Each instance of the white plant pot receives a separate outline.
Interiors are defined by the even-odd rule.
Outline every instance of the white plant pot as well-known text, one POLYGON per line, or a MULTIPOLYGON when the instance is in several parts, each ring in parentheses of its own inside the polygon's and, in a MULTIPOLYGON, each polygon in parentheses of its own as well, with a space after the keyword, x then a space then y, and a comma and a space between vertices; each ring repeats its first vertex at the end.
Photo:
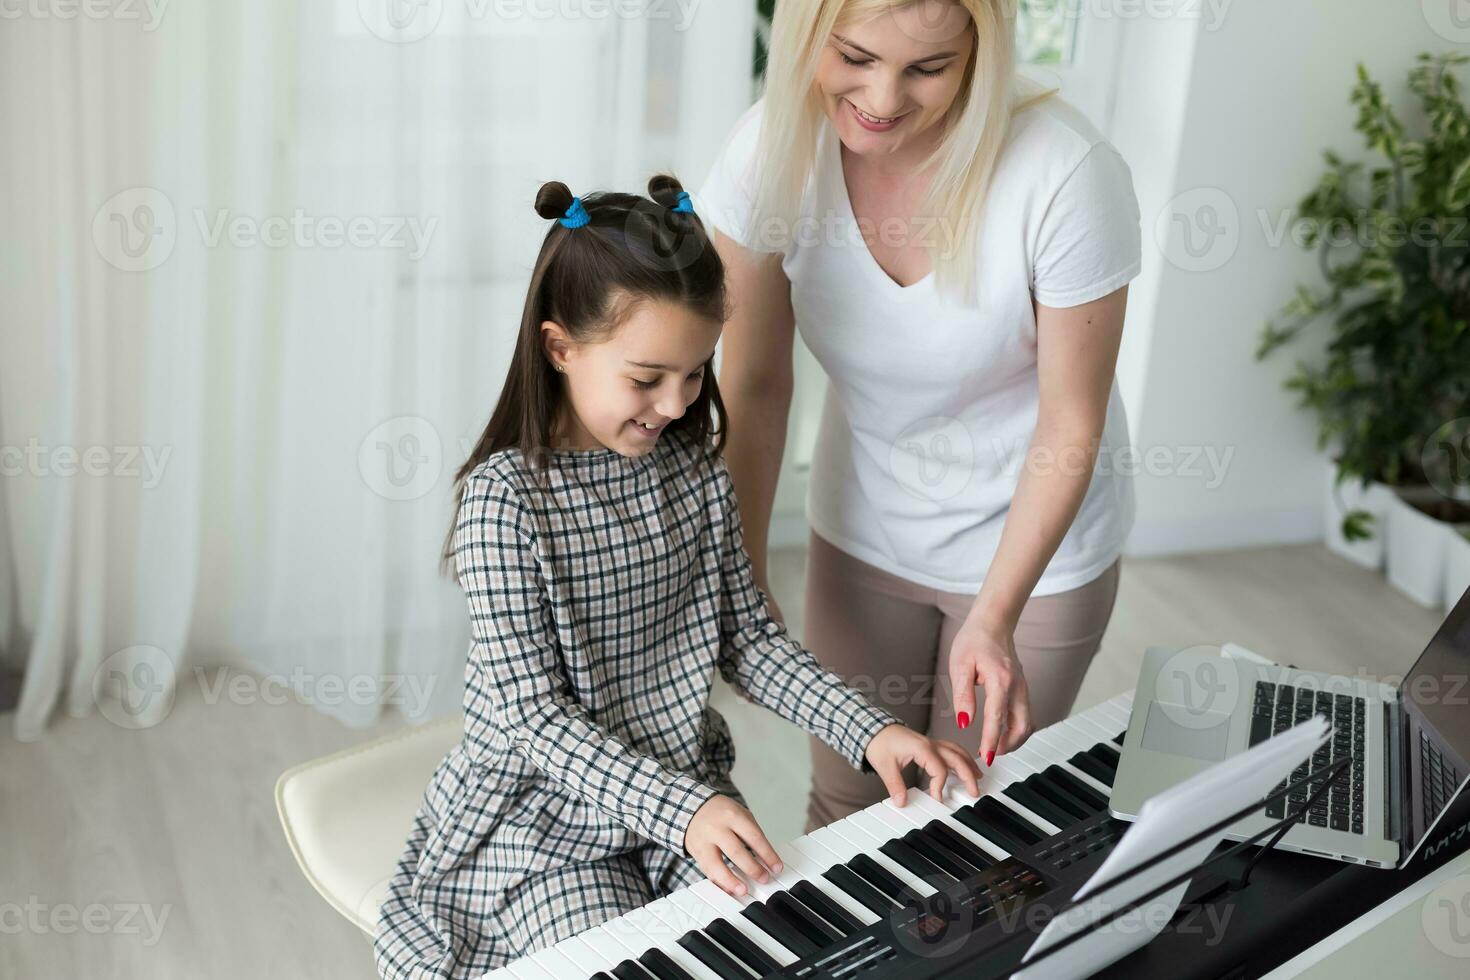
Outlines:
POLYGON ((1365 489, 1357 478, 1349 477, 1340 487, 1336 486, 1337 466, 1329 460, 1326 470, 1325 543, 1330 550, 1366 568, 1377 570, 1383 568, 1386 550, 1388 505, 1394 495, 1390 488, 1384 484, 1372 480, 1365 489), (1348 541, 1342 534, 1342 522, 1346 513, 1355 510, 1365 510, 1374 516, 1370 537, 1366 540, 1348 541))
POLYGON ((1470 587, 1470 539, 1465 536, 1470 533, 1470 525, 1446 525, 1446 538, 1445 581, 1443 597, 1443 607, 1451 610, 1470 587))
POLYGON ((1436 496, 1436 491, 1427 487, 1404 488, 1391 495, 1388 511, 1387 532, 1387 577, 1392 584, 1415 602, 1430 608, 1438 607, 1444 597, 1448 535, 1454 527, 1422 513, 1404 499, 1428 500, 1436 496))

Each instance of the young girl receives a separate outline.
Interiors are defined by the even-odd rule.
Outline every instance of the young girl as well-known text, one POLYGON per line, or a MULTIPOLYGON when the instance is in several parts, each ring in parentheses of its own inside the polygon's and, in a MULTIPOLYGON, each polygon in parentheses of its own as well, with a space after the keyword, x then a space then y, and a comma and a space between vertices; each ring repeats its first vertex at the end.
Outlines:
POLYGON ((719 446, 727 425, 711 362, 725 315, 724 268, 677 180, 659 175, 649 185, 651 199, 610 192, 577 199, 558 181, 541 187, 535 210, 554 220, 535 264, 510 371, 489 424, 455 480, 464 488, 446 551, 468 599, 473 639, 466 671, 465 735, 434 773, 380 914, 374 953, 383 977, 474 977, 708 877, 733 895, 746 891, 732 867, 761 882, 782 865, 730 780, 734 749, 725 722, 708 704, 715 669, 741 693, 821 738, 857 768, 880 773, 901 806, 904 766, 915 761, 929 774, 936 798, 950 769, 976 794, 977 763, 958 744, 932 741, 904 727, 824 669, 772 618, 743 549, 738 511, 719 446))

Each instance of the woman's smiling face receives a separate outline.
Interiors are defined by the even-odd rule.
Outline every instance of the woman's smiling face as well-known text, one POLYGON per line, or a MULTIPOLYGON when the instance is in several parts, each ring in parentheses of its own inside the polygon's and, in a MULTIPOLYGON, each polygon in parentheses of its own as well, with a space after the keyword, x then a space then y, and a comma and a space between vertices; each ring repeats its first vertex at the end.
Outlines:
POLYGON ((814 84, 829 119, 848 151, 861 155, 887 156, 912 145, 949 111, 961 87, 975 42, 969 12, 951 0, 916 0, 860 23, 840 22, 828 39, 819 58, 814 84))

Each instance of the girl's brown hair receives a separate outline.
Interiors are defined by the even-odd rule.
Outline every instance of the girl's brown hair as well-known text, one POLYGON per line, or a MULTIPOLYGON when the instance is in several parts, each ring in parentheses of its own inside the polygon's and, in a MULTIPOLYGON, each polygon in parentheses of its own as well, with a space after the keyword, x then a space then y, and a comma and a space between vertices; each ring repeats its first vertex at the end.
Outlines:
MULTIPOLYGON (((558 221, 549 229, 533 268, 515 350, 495 410, 469 456, 454 476, 455 515, 441 555, 443 571, 452 571, 454 523, 464 479, 498 450, 519 449, 535 468, 544 468, 559 407, 564 399, 563 379, 544 353, 541 324, 547 320, 561 325, 576 342, 594 341, 614 331, 641 300, 675 301, 697 314, 722 322, 727 318, 724 267, 700 219, 691 211, 676 211, 684 191, 677 178, 662 173, 649 180, 647 196, 599 191, 581 199, 589 223, 569 228, 558 221)), ((718 456, 728 436, 728 421, 710 360, 706 363, 699 394, 683 415, 667 425, 666 434, 680 432, 718 456)), ((536 196, 535 209, 543 219, 562 219, 575 200, 564 182, 546 182, 536 196)))

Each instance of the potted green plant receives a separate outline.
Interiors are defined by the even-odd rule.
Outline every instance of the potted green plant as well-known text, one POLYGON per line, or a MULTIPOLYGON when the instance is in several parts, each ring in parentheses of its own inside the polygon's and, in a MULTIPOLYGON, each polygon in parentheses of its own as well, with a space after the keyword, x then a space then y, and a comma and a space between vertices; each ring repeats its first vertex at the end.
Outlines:
POLYGON ((1264 360, 1316 322, 1328 323, 1325 356, 1316 363, 1299 362, 1285 384, 1318 419, 1319 448, 1329 450, 1328 545, 1367 565, 1386 557, 1390 579, 1419 602, 1441 602, 1450 523, 1470 520, 1465 502, 1431 488, 1424 466, 1432 435, 1447 423, 1470 415, 1470 126, 1470 119, 1455 71, 1470 55, 1420 55, 1407 81, 1422 110, 1421 136, 1412 138, 1361 63, 1350 99, 1359 112, 1355 126, 1378 159, 1369 167, 1325 151, 1326 170, 1297 207, 1299 243, 1317 253, 1323 284, 1301 286, 1263 330, 1256 357, 1264 360))

